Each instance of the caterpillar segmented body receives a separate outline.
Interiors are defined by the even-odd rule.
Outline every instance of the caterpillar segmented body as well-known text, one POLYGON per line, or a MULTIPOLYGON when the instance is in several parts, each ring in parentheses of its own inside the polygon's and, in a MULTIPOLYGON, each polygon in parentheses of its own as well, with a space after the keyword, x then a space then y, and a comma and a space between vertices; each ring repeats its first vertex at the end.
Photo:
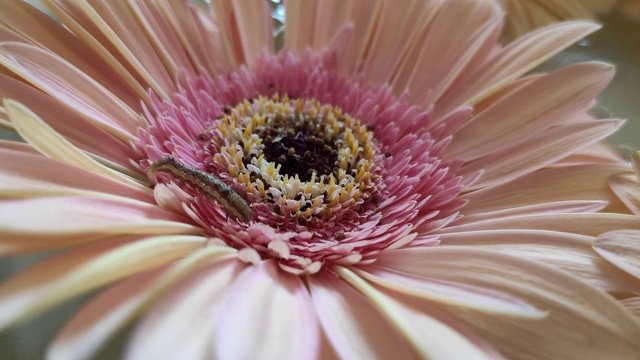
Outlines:
POLYGON ((152 163, 148 170, 150 172, 159 172, 168 173, 181 180, 185 183, 195 188, 196 190, 209 199, 213 199, 220 203, 224 208, 226 212, 231 214, 244 223, 249 222, 252 218, 252 210, 245 200, 234 190, 229 186, 214 176, 201 170, 186 165, 176 160, 172 157, 164 157, 152 163))

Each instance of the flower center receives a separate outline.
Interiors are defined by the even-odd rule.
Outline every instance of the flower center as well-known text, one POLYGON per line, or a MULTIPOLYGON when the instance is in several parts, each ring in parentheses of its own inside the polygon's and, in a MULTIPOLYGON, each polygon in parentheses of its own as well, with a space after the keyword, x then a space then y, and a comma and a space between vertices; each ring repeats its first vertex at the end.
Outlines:
POLYGON ((375 164, 375 157, 379 152, 373 140, 373 134, 359 121, 346 114, 338 107, 321 104, 315 100, 292 99, 277 94, 270 98, 260 97, 256 100, 246 100, 233 107, 225 108, 224 114, 213 122, 208 132, 212 138, 205 150, 213 156, 208 164, 214 174, 228 174, 245 186, 248 201, 258 214, 271 218, 276 217, 279 223, 287 226, 294 223, 312 228, 327 220, 343 219, 353 212, 361 214, 372 208, 374 198, 382 189, 380 172, 375 164))

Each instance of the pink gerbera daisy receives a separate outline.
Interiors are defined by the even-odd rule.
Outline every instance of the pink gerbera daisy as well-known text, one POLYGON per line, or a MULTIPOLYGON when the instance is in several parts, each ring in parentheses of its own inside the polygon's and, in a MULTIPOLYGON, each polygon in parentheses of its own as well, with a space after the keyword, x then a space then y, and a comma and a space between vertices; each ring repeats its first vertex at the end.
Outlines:
POLYGON ((57 249, 65 249, 0 285, 0 326, 8 326, 85 292, 110 284, 71 318, 46 352, 50 359, 88 358, 118 330, 142 313, 125 353, 131 359, 248 358, 339 358, 544 359, 631 358, 640 354, 640 323, 622 303, 638 295, 640 280, 618 264, 631 259, 623 252, 614 263, 591 248, 596 236, 613 229, 640 229, 640 225, 606 185, 607 177, 629 168, 602 140, 620 126, 620 120, 596 120, 586 113, 614 73, 610 65, 595 62, 572 65, 547 74, 524 75, 543 61, 598 28, 593 24, 578 22, 558 24, 538 30, 503 47, 498 44, 503 11, 489 0, 413 1, 287 1, 283 49, 275 52, 270 7, 266 1, 217 1, 207 8, 189 6, 186 1, 89 1, 49 0, 44 2, 61 24, 21 2, 7 2, 0 16, 0 94, 4 99, 2 126, 16 130, 28 143, 1 142, 0 245, 5 256, 57 249))

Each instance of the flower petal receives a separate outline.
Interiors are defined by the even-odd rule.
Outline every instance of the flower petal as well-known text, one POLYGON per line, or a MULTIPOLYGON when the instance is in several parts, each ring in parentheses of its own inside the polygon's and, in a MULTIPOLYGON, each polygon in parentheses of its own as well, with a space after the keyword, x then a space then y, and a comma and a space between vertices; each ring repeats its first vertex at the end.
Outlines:
POLYGON ((552 267, 566 271, 604 291, 611 292, 620 292, 633 291, 640 288, 640 282, 606 262, 591 249, 593 237, 568 233, 536 230, 491 230, 489 231, 477 231, 461 233, 443 234, 440 237, 442 245, 461 246, 469 247, 474 246, 481 249, 512 255, 520 258, 534 260, 552 267))
MULTIPOLYGON (((260 0, 232 2, 235 18, 237 22, 238 32, 245 63, 252 69, 255 62, 262 51, 266 50, 273 53, 272 19, 270 15, 271 10, 268 3, 260 0)), ((224 16, 228 14, 220 14, 224 16)))
POLYGON ((638 297, 634 297, 625 299, 620 301, 623 305, 624 306, 640 320, 640 296, 638 297))
POLYGON ((156 206, 132 200, 124 200, 72 197, 46 197, 33 199, 0 201, 0 254, 15 254, 55 248, 93 241, 118 235, 139 234, 194 234, 202 231, 197 227, 190 225, 188 219, 161 209, 156 206))
POLYGON ((602 234, 596 238, 593 244, 593 249, 599 254, 613 264, 640 280, 640 231, 624 230, 614 231, 602 234))
POLYGON ((299 277, 280 271, 275 261, 265 261, 250 267, 242 273, 235 282, 220 306, 212 348, 217 359, 255 358, 257 356, 273 359, 311 359, 317 356, 320 337, 318 325, 309 293, 299 277), (283 337, 287 339, 285 343, 281 341, 283 337))
POLYGON ((484 156, 509 145, 520 142, 520 140, 544 130, 585 107, 601 92, 612 79, 614 70, 611 64, 593 62, 564 67, 538 79, 505 96, 477 115, 454 134, 452 141, 447 147, 446 156, 451 159, 470 161, 484 156))
POLYGON ((482 170, 483 174, 480 179, 471 186, 469 190, 506 182, 541 168, 558 160, 578 150, 602 139, 614 132, 622 125, 622 121, 612 120, 600 120, 596 121, 573 124, 553 128, 547 131, 530 136, 525 140, 493 153, 475 161, 464 165, 461 169, 461 175, 470 176, 482 170))
POLYGON ((142 184, 116 171, 112 170, 92 159, 55 131, 34 113, 23 105, 19 103, 6 99, 3 103, 16 129, 24 139, 33 145, 44 154, 52 158, 87 170, 114 180, 143 191, 152 192, 149 188, 142 184))
POLYGON ((466 321, 509 358, 566 359, 632 358, 632 354, 637 355, 640 347, 637 341, 640 336, 640 323, 635 319, 614 299, 568 274, 534 262, 507 255, 464 247, 439 246, 428 248, 411 248, 386 252, 381 254, 375 265, 422 276, 437 276, 444 279, 511 293, 526 300, 538 308, 548 310, 550 315, 543 319, 524 319, 479 312, 468 308, 452 308, 454 316, 466 321))
POLYGON ((611 189, 624 204, 633 214, 640 215, 640 183, 638 182, 638 178, 636 174, 627 170, 626 172, 622 172, 612 175, 609 179, 609 185, 611 189))
MULTIPOLYGON (((203 265, 212 266, 235 254, 235 250, 227 247, 210 247, 199 251, 177 262, 165 270, 149 272, 128 278, 95 297, 85 306, 79 310, 57 335, 47 353, 47 358, 64 360, 81 359, 89 358, 96 351, 119 329, 129 322, 154 299, 165 291, 173 284, 203 265)), ((148 358, 158 359, 157 355, 148 358)), ((150 348, 158 350, 157 345, 150 348)))
POLYGON ((372 359, 388 359, 393 358, 406 359, 412 357, 412 350, 399 334, 389 327, 389 323, 381 316, 376 308, 361 294, 334 276, 322 272, 308 278, 310 290, 316 312, 326 335, 340 358, 347 359, 361 358, 372 359))
POLYGON ((501 358, 498 354, 455 321, 437 309, 429 307, 425 304, 409 298, 402 294, 392 294, 386 293, 371 285, 357 275, 346 268, 338 267, 333 269, 342 278, 366 296, 379 310, 406 338, 413 346, 420 358, 431 359, 492 359, 501 358))
POLYGON ((0 327, 4 327, 17 321, 34 315, 74 296, 108 283, 167 263, 180 258, 204 246, 207 238, 191 236, 163 236, 140 240, 139 238, 127 238, 102 242, 71 250, 43 261, 18 274, 0 286, 0 327))
POLYGON ((136 327, 132 339, 127 348, 125 358, 130 359, 200 359, 211 357, 210 352, 213 333, 218 316, 218 309, 221 302, 237 277, 245 267, 240 261, 219 261, 201 270, 189 275, 170 288, 144 316, 136 327))
POLYGON ((463 195, 469 202, 464 209, 465 214, 476 214, 508 209, 530 205, 563 201, 588 200, 595 200, 616 202, 616 197, 610 191, 607 185, 607 179, 613 174, 628 170, 628 166, 624 165, 604 164, 588 164, 581 165, 557 167, 536 171, 525 175, 505 184, 489 187, 463 195))

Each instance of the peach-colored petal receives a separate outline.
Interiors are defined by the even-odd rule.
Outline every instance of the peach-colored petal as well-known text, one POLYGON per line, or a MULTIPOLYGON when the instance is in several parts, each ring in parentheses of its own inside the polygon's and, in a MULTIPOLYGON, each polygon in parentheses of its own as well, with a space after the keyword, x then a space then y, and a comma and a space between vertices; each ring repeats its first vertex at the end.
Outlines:
POLYGON ((422 276, 437 276, 447 280, 460 282, 495 290, 511 292, 525 299, 538 308, 549 311, 549 315, 544 319, 529 320, 483 313, 469 309, 456 309, 453 314, 467 322, 509 358, 562 359, 583 359, 626 358, 640 351, 640 322, 632 318, 616 300, 564 272, 534 262, 503 254, 463 247, 440 246, 428 248, 413 248, 384 252, 378 259, 375 265, 422 276))
POLYGON ((418 45, 420 51, 414 56, 407 56, 411 61, 405 64, 405 69, 399 69, 399 74, 394 78, 393 85, 397 92, 406 88, 413 100, 421 99, 426 104, 433 104, 448 88, 479 51, 483 50, 486 40, 494 37, 501 24, 500 9, 494 2, 482 0, 465 0, 463 1, 449 1, 445 2, 429 24, 430 29, 418 45), (457 31, 461 23, 465 24, 465 32, 457 31))
POLYGON ((163 98, 169 98, 169 94, 177 92, 172 77, 166 70, 142 30, 138 25, 135 18, 124 1, 112 1, 108 2, 77 0, 74 2, 100 30, 119 52, 135 71, 138 76, 143 79, 156 94, 163 98))
POLYGON ((113 198, 107 199, 57 196, 20 200, 4 200, 0 202, 0 254, 14 254, 54 248, 93 241, 118 235, 137 234, 196 234, 202 230, 190 224, 188 219, 146 203, 121 198, 117 200, 113 198))
POLYGON ((622 305, 626 308, 640 320, 640 296, 638 297, 634 297, 625 299, 620 301, 622 305))
POLYGON ((503 97, 488 108, 475 116, 456 133, 447 148, 447 157, 451 159, 470 161, 499 150, 499 146, 507 146, 535 133, 542 131, 584 107, 605 88, 612 78, 614 71, 612 65, 594 62, 567 66, 540 78, 514 92, 503 97), (495 140, 500 139, 500 144, 495 140))
POLYGON ((640 215, 640 184, 637 176, 633 172, 627 171, 612 175, 609 179, 609 185, 611 189, 624 204, 633 214, 640 215))
POLYGON ((244 62, 248 64, 250 68, 254 67, 255 62, 262 51, 266 50, 271 53, 273 50, 272 24, 273 20, 270 15, 271 9, 267 2, 260 0, 246 0, 244 1, 234 1, 232 4, 236 21, 237 30, 240 40, 242 51, 244 55, 244 62))
MULTIPOLYGON (((177 281, 181 281, 185 276, 203 266, 210 266, 226 259, 235 254, 235 250, 228 247, 210 247, 198 251, 179 261, 162 271, 154 271, 131 277, 113 286, 93 299, 85 306, 79 310, 57 335, 47 353, 49 359, 71 360, 88 358, 98 349, 119 329, 128 323, 141 311, 148 307, 153 300, 164 292, 177 281)), ((158 350, 158 346, 153 346, 152 349, 158 350)), ((154 356, 149 358, 159 359, 154 356)))
POLYGON ((455 307, 470 307, 482 311, 495 313, 499 316, 503 315, 521 317, 544 317, 546 312, 536 309, 521 299, 510 294, 472 286, 467 284, 448 281, 444 281, 436 276, 419 276, 371 265, 361 268, 353 269, 354 273, 374 283, 412 296, 455 307))
POLYGON ((315 22, 319 0, 313 0, 303 1, 301 0, 285 0, 286 27, 284 45, 287 48, 295 51, 300 54, 308 47, 313 46, 313 40, 315 37, 315 22))
POLYGON ((41 90, 80 113, 94 124, 121 140, 126 142, 134 139, 137 127, 143 124, 142 118, 95 81, 60 58, 45 51, 29 45, 16 43, 5 43, 0 45, 0 62, 41 90))
POLYGON ((412 357, 412 351, 408 345, 390 325, 372 304, 361 294, 334 276, 323 273, 308 278, 310 290, 316 312, 328 339, 340 358, 347 359, 363 358, 370 359, 388 359, 392 358, 407 359, 412 357))
POLYGON ((133 199, 153 204, 155 198, 147 191, 141 191, 125 185, 121 183, 74 166, 68 165, 37 154, 7 149, 0 144, 0 156, 3 160, 2 171, 0 175, 0 196, 13 198, 20 197, 36 197, 56 195, 70 196, 103 197, 107 198, 120 197, 127 199, 133 199))
MULTIPOLYGON (((136 155, 130 146, 118 140, 103 130, 87 121, 74 111, 42 92, 18 80, 0 74, 0 98, 12 99, 23 104, 31 110, 77 147, 88 152, 119 163, 132 169, 129 159, 136 155)), ((14 127, 11 122, 9 126, 14 127)))
POLYGON ((611 175, 628 169, 627 165, 595 164, 588 164, 545 169, 530 173, 505 184, 486 188, 470 193, 463 196, 470 201, 465 207, 465 214, 477 214, 523 206, 562 201, 589 200, 597 200, 613 202, 617 201, 616 197, 612 194, 607 185, 607 180, 611 175))
POLYGON ((136 327, 131 341, 126 351, 125 358, 130 359, 198 359, 211 357, 211 345, 213 333, 218 316, 219 305, 238 275, 245 267, 240 261, 219 261, 189 275, 170 288, 148 311, 136 327))
POLYGON ((489 96, 506 84, 516 79, 578 40, 598 29, 597 25, 584 22, 566 22, 566 23, 551 25, 524 36, 516 40, 487 60, 483 66, 478 67, 459 79, 445 96, 441 98, 435 110, 437 116, 450 112, 454 108, 461 105, 473 105, 489 96))
POLYGON ((612 120, 600 120, 586 123, 571 124, 566 126, 561 126, 533 135, 522 141, 509 146, 466 165, 461 168, 461 173, 469 176, 483 170, 482 177, 469 188, 476 189, 509 181, 543 167, 560 159, 579 149, 602 139, 614 132, 622 125, 622 121, 612 120))
POLYGON ((454 320, 445 316, 438 310, 419 303, 400 294, 395 294, 391 296, 368 283, 356 274, 345 268, 338 267, 333 270, 342 278, 366 296, 412 345, 420 358, 431 359, 495 359, 502 358, 483 342, 473 336, 454 320))
POLYGON ((605 232, 620 229, 640 229, 640 223, 637 216, 623 214, 607 213, 578 213, 576 214, 535 214, 531 215, 515 216, 504 218, 492 219, 460 225, 454 225, 438 231, 446 233, 486 230, 517 229, 531 229, 557 231, 593 236, 597 236, 605 232))
POLYGON ((163 15, 160 9, 153 3, 148 0, 127 0, 127 3, 155 50, 170 74, 175 74, 182 70, 192 73, 196 73, 187 54, 175 32, 172 31, 170 23, 163 15))
POLYGON ((640 287, 640 282, 611 265, 595 253, 591 248, 593 237, 568 233, 534 230, 492 230, 445 234, 441 235, 442 245, 463 246, 473 246, 477 248, 516 256, 520 258, 534 260, 542 263, 571 273, 585 282, 593 285, 604 291, 613 292, 619 292, 632 291, 640 287))
POLYGON ((18 274, 0 286, 0 327, 4 327, 17 321, 34 315, 74 296, 108 283, 170 262, 185 256, 204 246, 207 238, 192 236, 162 236, 144 239, 126 238, 119 241, 111 240, 85 246, 47 259, 18 274))
POLYGON ((33 145, 44 154, 56 160, 84 169, 130 186, 141 191, 152 192, 148 187, 132 179, 97 162, 81 151, 54 130, 34 113, 23 105, 11 100, 5 100, 3 104, 16 129, 24 139, 33 145))
POLYGON ((640 280, 640 231, 624 230, 619 231, 614 231, 603 234, 597 237, 593 243, 593 249, 599 254, 613 264, 628 273, 640 280))
POLYGON ((275 261, 264 261, 259 264, 250 267, 239 276, 220 305, 214 340, 211 345, 216 358, 223 359, 254 358, 258 356, 271 359, 312 359, 318 351, 320 337, 319 328, 309 293, 299 277, 280 271, 275 261), (288 339, 285 343, 280 342, 282 338, 288 339))

